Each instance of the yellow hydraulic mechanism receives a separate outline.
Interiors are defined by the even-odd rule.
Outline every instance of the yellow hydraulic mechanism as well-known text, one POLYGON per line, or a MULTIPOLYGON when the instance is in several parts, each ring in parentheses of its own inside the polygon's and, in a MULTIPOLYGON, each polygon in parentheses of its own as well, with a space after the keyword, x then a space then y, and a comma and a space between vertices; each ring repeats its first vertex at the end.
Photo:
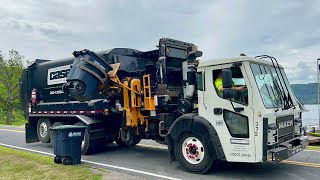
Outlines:
POLYGON ((146 75, 144 75, 143 78, 143 82, 144 98, 144 109, 147 110, 155 110, 154 96, 153 98, 151 95, 151 87, 150 78, 150 74, 146 75))
MULTIPOLYGON (((126 123, 126 127, 131 127, 136 129, 134 134, 138 135, 139 133, 138 129, 138 125, 146 125, 146 129, 148 129, 148 116, 143 116, 141 113, 142 104, 141 83, 140 79, 126 77, 122 83, 116 74, 119 68, 120 64, 115 64, 112 72, 111 70, 108 74, 110 80, 116 84, 109 87, 112 89, 119 89, 120 92, 119 86, 123 92, 123 102, 124 100, 123 110, 125 113, 126 123)), ((154 110, 154 101, 151 95, 150 79, 150 75, 144 75, 143 78, 144 84, 143 82, 144 87, 143 88, 144 92, 148 91, 148 95, 144 94, 144 104, 149 107, 144 110, 154 110)))
POLYGON ((123 82, 124 87, 129 87, 127 88, 123 88, 123 92, 124 104, 123 110, 125 111, 126 117, 126 126, 129 127, 136 127, 140 124, 141 125, 145 124, 148 118, 147 116, 143 116, 140 111, 142 104, 141 92, 141 83, 139 79, 132 79, 128 78, 123 82))

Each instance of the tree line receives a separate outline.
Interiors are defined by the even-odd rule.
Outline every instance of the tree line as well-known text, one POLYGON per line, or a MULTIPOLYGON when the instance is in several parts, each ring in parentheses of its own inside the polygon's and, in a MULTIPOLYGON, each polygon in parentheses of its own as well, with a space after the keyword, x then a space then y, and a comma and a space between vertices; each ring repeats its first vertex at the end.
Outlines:
POLYGON ((22 123, 26 120, 24 116, 19 97, 20 83, 19 81, 24 68, 23 63, 24 56, 20 55, 18 51, 12 50, 5 56, 0 50, 0 124, 7 124, 9 125, 15 122, 15 123, 20 124, 16 122, 22 123))

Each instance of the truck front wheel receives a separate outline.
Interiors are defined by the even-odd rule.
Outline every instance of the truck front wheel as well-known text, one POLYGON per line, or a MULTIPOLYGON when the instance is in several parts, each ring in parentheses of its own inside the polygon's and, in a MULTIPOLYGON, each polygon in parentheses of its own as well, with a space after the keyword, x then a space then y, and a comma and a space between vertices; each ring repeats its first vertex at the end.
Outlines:
POLYGON ((49 143, 50 141, 50 132, 49 128, 53 125, 52 124, 50 120, 46 118, 41 118, 38 120, 37 127, 37 133, 39 140, 43 143, 49 143))
POLYGON ((207 138, 205 136, 206 133, 203 134, 194 132, 184 132, 177 142, 176 140, 174 147, 175 155, 177 159, 181 165, 185 170, 197 173, 204 173, 208 171, 212 165, 216 158, 214 157, 216 157, 213 150, 213 143, 207 138))

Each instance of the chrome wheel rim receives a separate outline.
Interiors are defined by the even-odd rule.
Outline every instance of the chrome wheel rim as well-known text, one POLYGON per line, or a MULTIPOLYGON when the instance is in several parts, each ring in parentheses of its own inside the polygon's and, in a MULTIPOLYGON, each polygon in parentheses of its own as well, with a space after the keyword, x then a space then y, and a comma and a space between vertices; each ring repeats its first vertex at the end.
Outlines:
POLYGON ((42 138, 43 136, 43 138, 47 136, 48 132, 48 127, 46 123, 45 122, 41 122, 43 123, 40 123, 40 128, 39 126, 40 132, 39 133, 42 138))
POLYGON ((189 137, 185 139, 182 145, 182 149, 183 156, 186 160, 187 161, 192 164, 198 164, 202 162, 204 158, 205 154, 204 147, 201 141, 198 139, 194 137, 189 137))
POLYGON ((81 143, 81 149, 85 148, 84 147, 84 145, 85 139, 84 141, 85 137, 84 137, 81 143))

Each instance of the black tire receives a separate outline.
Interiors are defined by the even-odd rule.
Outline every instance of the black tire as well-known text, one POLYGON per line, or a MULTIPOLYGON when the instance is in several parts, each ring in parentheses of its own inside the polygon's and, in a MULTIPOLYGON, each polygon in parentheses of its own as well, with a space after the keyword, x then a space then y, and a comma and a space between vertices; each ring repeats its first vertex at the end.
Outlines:
POLYGON ((108 140, 110 141, 105 141, 104 145, 105 144, 110 144, 114 142, 114 140, 108 140))
MULTIPOLYGON (((63 122, 56 122, 54 123, 53 123, 51 127, 54 127, 64 125, 67 123, 63 122)), ((51 130, 50 133, 50 142, 53 146, 53 135, 51 130)))
MULTIPOLYGON (((85 129, 84 136, 81 146, 81 154, 89 154, 90 152, 89 150, 93 148, 90 148, 90 139, 89 134, 87 129, 85 129)), ((73 125, 80 126, 86 126, 83 123, 79 122, 78 122, 73 125)))
POLYGON ((40 142, 45 143, 49 143, 50 141, 50 129, 49 129, 52 125, 51 121, 49 119, 45 118, 41 118, 38 120, 37 127, 37 134, 40 141, 40 142))
POLYGON ((73 163, 72 157, 68 156, 64 157, 62 157, 62 164, 65 165, 72 165, 73 163))
POLYGON ((139 144, 141 140, 140 136, 136 136, 132 139, 134 140, 128 145, 130 146, 134 146, 138 144, 138 142, 139 144))
POLYGON ((52 127, 61 126, 62 125, 66 125, 66 123, 64 122, 56 122, 52 124, 52 127))
POLYGON ((206 131, 197 130, 200 132, 186 132, 181 135, 178 141, 176 141, 174 145, 174 149, 175 155, 178 161, 185 170, 196 173, 206 173, 211 167, 213 163, 217 158, 216 154, 215 153, 212 140, 207 137, 210 137, 208 133, 203 133, 206 131), (193 142, 201 143, 202 144, 202 148, 196 149, 192 147, 192 151, 188 145, 190 141, 191 147, 193 142), (182 147, 186 147, 185 152, 186 150, 185 156, 182 147), (185 140, 187 142, 185 146, 184 144, 185 140), (202 158, 198 159, 200 156, 202 156, 202 158), (195 153, 193 155, 191 151, 195 153), (192 164, 194 163, 198 163, 199 164, 192 164), (192 161, 193 163, 192 163, 188 161, 192 161), (197 154, 198 152, 198 155, 194 155, 197 154))
POLYGON ((54 161, 55 163, 60 164, 62 163, 61 157, 59 156, 55 156, 54 161))
POLYGON ((122 141, 121 137, 118 137, 115 141, 118 146, 121 147, 128 147, 128 145, 123 141, 122 141))
POLYGON ((128 147, 137 145, 139 142, 140 144, 141 138, 137 137, 136 136, 133 140, 127 143, 122 140, 121 138, 117 138, 115 141, 118 146, 121 147, 128 147))
POLYGON ((134 128, 130 128, 126 130, 120 130, 118 140, 117 138, 116 142, 118 145, 123 147, 123 144, 121 143, 125 143, 125 146, 134 146, 139 143, 140 143, 141 139, 141 137, 136 135, 135 136, 135 132, 134 128), (121 136, 126 136, 124 135, 129 134, 130 137, 131 135, 131 137, 127 139, 121 136))

